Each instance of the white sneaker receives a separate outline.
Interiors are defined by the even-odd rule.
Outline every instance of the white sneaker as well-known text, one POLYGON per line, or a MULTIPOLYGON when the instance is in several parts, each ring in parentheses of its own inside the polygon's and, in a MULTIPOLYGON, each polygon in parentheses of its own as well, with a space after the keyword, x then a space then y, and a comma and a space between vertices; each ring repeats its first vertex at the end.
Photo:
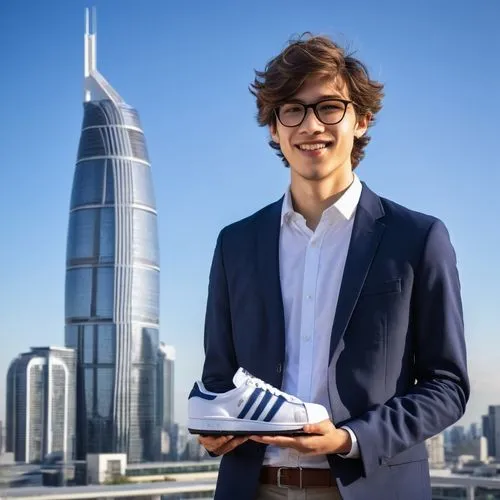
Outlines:
POLYGON ((253 376, 240 367, 232 379, 236 388, 224 393, 214 393, 207 390, 200 380, 195 383, 188 400, 188 431, 193 434, 221 435, 226 434, 269 434, 301 434, 304 425, 319 422, 330 418, 324 406, 312 403, 306 403, 295 397, 283 392, 253 376))

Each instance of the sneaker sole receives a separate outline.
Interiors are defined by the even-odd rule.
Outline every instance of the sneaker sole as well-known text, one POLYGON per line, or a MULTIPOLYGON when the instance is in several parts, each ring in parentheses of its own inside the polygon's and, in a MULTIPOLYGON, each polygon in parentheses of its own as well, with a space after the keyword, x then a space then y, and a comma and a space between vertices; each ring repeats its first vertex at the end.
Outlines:
POLYGON ((248 435, 273 436, 281 436, 285 435, 290 436, 306 436, 304 435, 312 436, 317 434, 305 433, 301 430, 293 430, 271 431, 243 431, 245 430, 237 431, 218 431, 197 429, 193 429, 188 427, 188 431, 193 435, 210 436, 223 436, 227 435, 238 436, 248 435))
POLYGON ((256 421, 240 419, 223 419, 219 418, 215 419, 202 419, 188 418, 188 431, 192 434, 215 435, 286 435, 304 435, 303 428, 303 424, 288 424, 256 421))

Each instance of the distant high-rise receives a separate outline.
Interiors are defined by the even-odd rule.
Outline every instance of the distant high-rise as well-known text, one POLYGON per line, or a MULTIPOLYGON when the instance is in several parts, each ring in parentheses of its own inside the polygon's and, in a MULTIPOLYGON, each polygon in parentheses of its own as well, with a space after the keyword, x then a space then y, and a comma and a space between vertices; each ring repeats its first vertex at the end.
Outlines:
POLYGON ((71 198, 67 245, 65 314, 66 328, 66 344, 78 351, 78 388, 77 395, 78 417, 78 457, 83 458, 87 453, 126 452, 130 463, 153 459, 155 446, 159 438, 156 426, 156 371, 159 340, 159 257, 157 231, 157 219, 150 165, 138 113, 124 101, 96 69, 96 34, 87 9, 86 13, 84 114, 71 198))
POLYGON ((471 423, 470 427, 469 436, 472 439, 476 439, 480 437, 480 435, 477 423, 471 423))
POLYGON ((74 350, 55 347, 32 348, 30 352, 22 354, 11 363, 7 377, 7 413, 6 432, 7 436, 6 451, 13 452, 15 461, 27 463, 40 462, 48 455, 57 455, 64 459, 74 459, 76 386, 76 355, 74 350))
POLYGON ((428 453, 429 459, 428 458, 430 467, 436 469, 443 468, 445 465, 445 455, 444 436, 443 432, 426 440, 426 445, 428 453))
POLYGON ((490 405, 488 408, 489 431, 488 446, 488 454, 496 459, 500 461, 500 405, 490 405))
POLYGON ((493 442, 490 430, 490 418, 488 414, 482 416, 482 436, 486 438, 487 442, 487 452, 488 456, 494 456, 493 443, 493 442))
POLYGON ((158 352, 158 402, 158 407, 157 420, 163 429, 168 429, 174 422, 174 378, 175 356, 175 348, 162 342, 161 343, 158 352))
POLYGON ((178 458, 174 452, 174 448, 176 432, 174 421, 174 376, 175 354, 175 348, 162 342, 158 351, 157 380, 157 422, 160 433, 159 452, 159 460, 174 459, 178 458))
POLYGON ((450 441, 452 450, 455 450, 465 439, 465 431, 464 426, 460 425, 456 425, 450 428, 450 441))

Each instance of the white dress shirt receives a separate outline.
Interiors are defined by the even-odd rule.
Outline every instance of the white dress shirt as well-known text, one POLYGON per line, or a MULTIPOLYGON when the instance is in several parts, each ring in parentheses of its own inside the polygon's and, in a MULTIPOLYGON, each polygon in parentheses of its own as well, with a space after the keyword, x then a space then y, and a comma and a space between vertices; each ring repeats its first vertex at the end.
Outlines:
MULTIPOLYGON (((286 192, 282 207, 279 252, 279 271, 284 310, 286 348, 282 390, 307 402, 319 403, 326 407, 331 417, 327 381, 331 332, 352 231, 355 213, 363 187, 358 177, 354 174, 353 182, 340 198, 331 206, 325 210, 315 231, 307 227, 304 217, 294 211, 290 191, 286 192)), ((275 466, 329 468, 326 456, 305 456, 292 449, 268 446, 264 459, 264 465, 275 466)), ((351 429, 344 427, 349 433, 352 441, 351 451, 343 458, 358 458, 359 452, 356 437, 351 429)))

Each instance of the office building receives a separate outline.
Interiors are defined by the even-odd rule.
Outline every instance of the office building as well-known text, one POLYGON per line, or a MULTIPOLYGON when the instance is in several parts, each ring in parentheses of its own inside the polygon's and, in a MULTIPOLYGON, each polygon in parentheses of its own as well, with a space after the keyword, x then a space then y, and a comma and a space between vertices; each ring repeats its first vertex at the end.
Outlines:
POLYGON ((157 420, 161 437, 160 442, 159 458, 162 460, 174 458, 173 452, 174 448, 174 437, 176 433, 174 431, 174 378, 175 356, 175 348, 162 342, 158 351, 157 380, 157 420))
POLYGON ((489 428, 488 449, 489 455, 496 460, 500 460, 500 405, 490 405, 488 408, 488 420, 489 428))
POLYGON ((493 442, 491 436, 490 429, 489 416, 488 414, 482 416, 482 436, 486 438, 487 444, 487 450, 488 456, 494 456, 493 446, 493 442))
POLYGON ((443 468, 445 465, 445 454, 444 435, 441 433, 426 440, 426 445, 429 458, 429 464, 430 468, 437 469, 443 468))
POLYGON ((175 348, 162 342, 161 341, 158 353, 158 420, 163 428, 167 428, 174 423, 174 378, 175 356, 175 348))
POLYGON ((38 463, 49 457, 57 457, 63 460, 71 460, 74 456, 75 431, 76 377, 76 355, 74 350, 56 347, 38 347, 17 357, 10 365, 7 377, 7 423, 6 432, 7 436, 6 451, 14 453, 15 462, 38 463))

